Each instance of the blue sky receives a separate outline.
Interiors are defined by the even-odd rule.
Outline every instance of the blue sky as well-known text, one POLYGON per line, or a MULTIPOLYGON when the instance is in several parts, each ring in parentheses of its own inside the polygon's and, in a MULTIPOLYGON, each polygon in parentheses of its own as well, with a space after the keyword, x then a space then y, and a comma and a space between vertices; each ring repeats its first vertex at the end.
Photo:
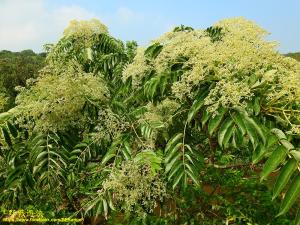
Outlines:
POLYGON ((0 49, 6 49, 16 51, 30 48, 36 51, 41 51, 44 43, 54 42, 58 40, 70 19, 81 19, 98 18, 109 27, 110 33, 114 36, 123 40, 137 40, 139 44, 144 45, 153 39, 177 25, 183 24, 197 28, 205 28, 224 18, 241 16, 254 21, 271 33, 269 39, 278 41, 280 44, 279 50, 284 53, 289 52, 300 51, 300 0, 209 0, 205 1, 187 0, 150 0, 129 0, 125 1, 119 0, 0 0, 0 49))

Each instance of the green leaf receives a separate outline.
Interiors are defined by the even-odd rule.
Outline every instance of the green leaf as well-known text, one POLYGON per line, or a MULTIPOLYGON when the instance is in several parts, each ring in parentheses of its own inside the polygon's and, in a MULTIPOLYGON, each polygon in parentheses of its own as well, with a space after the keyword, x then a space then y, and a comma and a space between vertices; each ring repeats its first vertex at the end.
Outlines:
POLYGON ((223 142, 224 148, 226 148, 228 143, 231 138, 233 134, 236 129, 234 125, 232 124, 229 128, 225 135, 223 142))
POLYGON ((289 151, 293 149, 295 149, 295 148, 288 140, 282 139, 281 138, 280 143, 289 151))
POLYGON ((184 171, 186 172, 191 179, 192 179, 196 186, 200 187, 200 183, 198 178, 196 176, 193 171, 189 170, 184 171))
POLYGON ((75 149, 70 153, 73 155, 78 155, 82 153, 82 150, 80 149, 75 149))
POLYGON ((269 158, 266 162, 264 166, 263 170, 261 173, 261 180, 265 179, 271 172, 277 168, 280 163, 284 160, 287 154, 285 147, 284 147, 281 145, 274 150, 269 158))
POLYGON ((12 113, 9 111, 7 112, 0 113, 0 124, 5 122, 7 120, 12 116, 12 113))
POLYGON ((11 183, 19 178, 22 173, 24 169, 24 165, 20 165, 18 166, 9 172, 7 177, 5 181, 5 185, 7 186, 11 185, 11 183))
POLYGON ((177 151, 178 153, 178 151, 183 145, 181 142, 179 144, 178 142, 176 146, 175 144, 175 147, 170 151, 168 153, 165 158, 165 163, 168 163, 172 158, 177 151))
POLYGON ((207 92, 209 91, 204 91, 193 103, 193 104, 188 113, 188 115, 187 122, 190 123, 192 119, 193 119, 200 109, 204 104, 205 97, 207 96, 207 92))
POLYGON ((275 183, 273 190, 273 194, 272 199, 274 199, 278 196, 290 179, 294 171, 296 170, 297 166, 297 161, 293 159, 290 159, 284 166, 281 170, 281 171, 275 183))
POLYGON ((287 139, 286 136, 282 130, 275 128, 274 128, 270 131, 273 133, 277 136, 279 140, 286 139, 287 139))
POLYGON ((11 133, 13 137, 16 138, 18 136, 18 132, 15 126, 13 125, 8 121, 7 122, 7 126, 10 132, 10 135, 11 133))
POLYGON ((233 132, 233 121, 229 116, 223 123, 220 128, 219 130, 218 137, 218 142, 221 147, 226 146, 233 132))
POLYGON ((106 199, 103 198, 102 200, 104 213, 105 218, 107 219, 108 211, 108 205, 106 199))
POLYGON ((187 121, 189 124, 190 122, 194 117, 202 106, 203 106, 204 102, 204 100, 202 99, 201 99, 194 101, 194 102, 192 106, 189 111, 187 121))
POLYGON ((278 144, 278 140, 277 136, 272 133, 269 133, 268 138, 267 136, 267 141, 266 145, 268 149, 269 148, 273 146, 274 144, 278 144))
POLYGON ((285 214, 296 201, 300 194, 300 173, 298 173, 298 174, 294 179, 287 192, 288 193, 286 193, 280 208, 280 211, 277 216, 279 216, 285 214))
POLYGON ((40 162, 39 163, 39 164, 33 167, 33 175, 37 173, 38 172, 40 172, 41 168, 43 168, 48 162, 47 158, 45 159, 40 162))
POLYGON ((44 157, 48 155, 48 152, 47 151, 43 151, 36 157, 35 164, 38 164, 43 158, 44 160, 44 157))
POLYGON ((116 153, 116 146, 115 148, 114 146, 110 148, 103 158, 101 164, 104 165, 112 158, 115 157, 116 153))
POLYGON ((185 191, 187 189, 188 183, 188 177, 186 171, 185 172, 182 179, 181 185, 181 189, 185 191))
POLYGON ((122 148, 122 150, 121 150, 123 155, 126 160, 130 160, 131 159, 131 155, 130 154, 126 148, 122 148))
POLYGON ((160 45, 160 43, 154 43, 154 44, 150 46, 146 49, 144 53, 145 55, 145 56, 155 59, 161 51, 163 47, 164 46, 160 45))
POLYGON ((184 174, 184 171, 182 171, 176 178, 174 181, 172 186, 173 190, 174 190, 180 181, 184 174))
POLYGON ((300 161, 300 151, 294 150, 293 150, 289 153, 298 161, 300 161))
POLYGON ((132 153, 131 148, 128 142, 126 140, 124 143, 124 148, 122 148, 122 152, 126 160, 130 160, 131 159, 131 155, 132 153))
POLYGON ((74 149, 80 148, 78 149, 83 148, 87 147, 88 144, 83 142, 80 143, 74 146, 74 149))
POLYGON ((256 149, 257 146, 259 141, 256 130, 255 129, 251 123, 248 122, 250 121, 245 120, 246 133, 247 133, 250 140, 252 144, 254 149, 256 149))
POLYGON ((245 115, 244 118, 245 119, 247 123, 244 124, 246 124, 246 128, 248 132, 249 127, 250 123, 251 124, 257 133, 258 133, 262 140, 265 145, 266 141, 266 137, 264 132, 262 128, 251 118, 245 115), (248 123, 249 125, 247 125, 248 123))
POLYGON ((204 126, 207 122, 211 116, 213 114, 208 111, 206 109, 203 113, 203 115, 201 119, 201 123, 203 128, 204 126))
POLYGON ((260 101, 259 103, 260 99, 261 98, 257 97, 254 99, 253 107, 254 111, 254 115, 257 116, 260 112, 260 101))
POLYGON ((144 86, 144 94, 147 98, 151 100, 153 99, 156 92, 156 91, 161 83, 160 81, 162 76, 156 76, 154 77, 153 77, 146 82, 144 86))
POLYGON ((4 139, 8 146, 12 146, 12 142, 9 134, 6 128, 4 127, 2 127, 2 132, 4 139))
POLYGON ((267 151, 267 150, 264 145, 261 144, 257 146, 252 156, 252 162, 255 164, 261 160, 267 151))
POLYGON ((179 169, 183 167, 183 165, 181 161, 179 161, 175 162, 175 163, 170 170, 170 172, 168 176, 168 181, 170 181, 172 177, 176 174, 179 169))
POLYGON ((165 153, 167 153, 173 145, 174 144, 183 137, 183 134, 181 133, 177 133, 179 134, 175 134, 168 142, 165 149, 165 153))
POLYGON ((130 112, 129 115, 135 118, 136 119, 140 118, 141 116, 145 114, 146 111, 147 113, 147 108, 144 106, 140 107, 139 107, 130 112))
POLYGON ((146 138, 150 138, 150 137, 152 133, 152 129, 149 123, 146 122, 142 124, 141 127, 141 134, 146 138))
POLYGON ((91 201, 87 204, 86 204, 84 209, 85 213, 89 211, 93 208, 94 208, 95 205, 99 202, 99 198, 95 198, 95 199, 91 201))
POLYGON ((237 128, 234 130, 234 141, 237 147, 238 146, 242 146, 244 143, 246 139, 243 134, 241 130, 237 128))
POLYGON ((246 127, 242 117, 239 113, 235 113, 231 115, 231 116, 235 123, 241 131, 244 136, 246 133, 246 127))
POLYGON ((220 124, 222 120, 224 115, 225 115, 226 111, 224 108, 221 108, 217 115, 210 120, 208 126, 208 130, 210 137, 217 128, 220 124))
POLYGON ((180 160, 178 159, 182 156, 181 152, 178 152, 175 157, 171 160, 172 161, 166 164, 165 173, 168 173, 171 169, 177 160, 180 160))
POLYGON ((111 210, 116 210, 113 204, 112 197, 110 193, 106 194, 108 195, 108 204, 111 210))
POLYGON ((138 153, 133 159, 134 162, 149 163, 150 163, 151 167, 151 170, 155 175, 159 170, 163 169, 161 167, 162 158, 161 156, 162 154, 160 150, 155 152, 152 150, 145 150, 143 151, 138 153))

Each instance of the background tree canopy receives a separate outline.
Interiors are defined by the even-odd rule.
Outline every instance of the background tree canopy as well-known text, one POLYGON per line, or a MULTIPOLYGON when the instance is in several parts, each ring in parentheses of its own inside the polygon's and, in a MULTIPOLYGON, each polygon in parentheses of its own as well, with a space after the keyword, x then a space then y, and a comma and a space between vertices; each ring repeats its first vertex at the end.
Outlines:
MULTIPOLYGON (((13 84, 19 86, 14 107, 3 107, 4 112, 0 114, 1 131, 0 172, 0 201, 4 209, 43 210, 42 217, 67 216, 84 219, 84 224, 300 224, 299 200, 300 190, 300 62, 277 53, 275 43, 264 40, 267 32, 252 22, 241 18, 224 19, 205 30, 196 30, 182 25, 154 40, 148 47, 138 47, 135 41, 125 43, 111 36, 106 26, 97 20, 83 21, 72 21, 57 44, 46 45, 47 56, 38 76, 31 72, 27 77, 17 73, 23 80, 13 84)), ((42 56, 26 51, 36 64, 34 72, 38 70, 44 61, 42 56)), ((3 214, 8 219, 13 217, 3 214)), ((16 213, 14 217, 22 217, 16 213)))
POLYGON ((300 61, 300 52, 297 52, 293 53, 289 53, 285 55, 292 58, 293 58, 299 61, 300 61))
POLYGON ((5 111, 13 107, 15 99, 17 92, 15 89, 16 86, 25 86, 27 79, 32 78, 36 78, 39 70, 43 67, 44 57, 45 59, 45 54, 41 53, 42 54, 36 54, 31 50, 25 50, 21 52, 12 52, 4 50, 0 52, 0 85, 1 91, 0 89, 1 94, 0 99, 0 107, 1 111, 5 111))

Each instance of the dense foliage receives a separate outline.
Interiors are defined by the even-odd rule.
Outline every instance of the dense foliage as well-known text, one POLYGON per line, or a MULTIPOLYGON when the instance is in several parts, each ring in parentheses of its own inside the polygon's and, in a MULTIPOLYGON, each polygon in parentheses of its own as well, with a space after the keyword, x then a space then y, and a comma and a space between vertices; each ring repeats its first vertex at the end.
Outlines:
POLYGON ((2 133, 0 159, 0 199, 2 207, 8 209, 27 209, 42 210, 45 217, 66 216, 85 218, 84 224, 292 224, 300 224, 299 200, 300 190, 300 63, 293 59, 281 55, 275 50, 276 44, 265 40, 266 32, 251 21, 240 18, 223 20, 204 30, 197 30, 182 25, 153 41, 147 48, 137 47, 135 42, 124 43, 110 36, 107 27, 98 21, 72 21, 57 44, 46 46, 48 52, 45 66, 36 79, 32 79, 18 89, 19 93, 16 99, 16 106, 0 115, 2 133))
POLYGON ((23 86, 26 84, 26 80, 30 78, 36 78, 38 75, 38 71, 43 67, 43 63, 45 58, 45 54, 43 53, 39 54, 35 54, 32 50, 25 50, 21 52, 12 52, 4 50, 0 52, 0 108, 1 112, 5 111, 13 107, 17 93, 15 89, 16 86, 23 86))

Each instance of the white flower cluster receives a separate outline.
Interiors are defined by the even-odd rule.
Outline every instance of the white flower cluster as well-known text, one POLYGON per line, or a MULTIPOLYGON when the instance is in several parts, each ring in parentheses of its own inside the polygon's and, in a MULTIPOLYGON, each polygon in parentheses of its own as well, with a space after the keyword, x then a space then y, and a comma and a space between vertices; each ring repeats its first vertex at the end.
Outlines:
POLYGON ((115 139, 123 132, 130 127, 129 122, 127 122, 125 118, 119 115, 115 114, 112 110, 108 108, 109 109, 104 109, 99 112, 98 115, 98 122, 95 128, 95 132, 91 134, 92 138, 96 142, 104 140, 110 140, 110 138, 115 139))
POLYGON ((172 91, 175 97, 181 99, 194 97, 193 90, 197 90, 203 83, 215 81, 216 85, 211 91, 205 102, 209 106, 211 111, 215 110, 220 104, 226 107, 243 107, 248 100, 253 96, 256 90, 250 80, 254 77, 256 82, 263 84, 271 84, 266 97, 271 104, 283 98, 288 101, 300 101, 300 90, 298 86, 300 82, 300 63, 293 59, 281 55, 274 48, 278 45, 274 42, 267 41, 263 38, 267 35, 267 32, 251 21, 241 18, 232 18, 220 21, 213 26, 221 27, 221 40, 217 41, 213 41, 205 30, 182 31, 176 32, 169 32, 158 39, 153 41, 153 43, 160 43, 163 47, 160 53, 155 59, 151 61, 151 66, 145 63, 147 59, 140 48, 138 55, 134 61, 123 74, 124 79, 131 77, 134 82, 134 87, 138 87, 146 75, 145 71, 147 71, 154 68, 157 74, 170 70, 170 65, 177 63, 179 58, 183 57, 188 60, 183 62, 183 67, 186 68, 180 79, 172 84, 172 91))
POLYGON ((235 107, 244 108, 246 107, 245 100, 250 100, 253 95, 249 87, 246 83, 247 82, 230 81, 226 80, 220 80, 216 85, 216 87, 210 92, 208 96, 205 100, 205 104, 211 106, 208 108, 210 112, 215 112, 220 106, 229 107, 235 107))
POLYGON ((79 36, 77 37, 86 36, 90 36, 94 34, 107 33, 108 33, 108 28, 98 20, 96 19, 93 19, 89 20, 83 20, 79 21, 75 20, 71 20, 68 27, 64 30, 64 36, 79 36))
POLYGON ((84 73, 78 65, 72 65, 70 64, 59 70, 48 68, 46 67, 43 72, 34 85, 20 92, 16 99, 21 117, 27 117, 34 121, 36 129, 46 131, 50 130, 54 131, 58 130, 62 130, 70 126, 77 126, 85 124, 86 119, 82 111, 85 103, 89 99, 93 101, 105 102, 108 96, 108 91, 104 82, 100 77, 96 77, 91 74, 84 73))
POLYGON ((152 172, 150 165, 138 163, 132 161, 128 161, 124 163, 120 169, 113 169, 108 179, 103 182, 103 188, 98 193, 104 193, 107 191, 113 191, 114 200, 125 212, 129 213, 142 214, 146 212, 151 213, 157 205, 157 201, 162 201, 165 196, 166 198, 166 185, 159 175, 152 172))
POLYGON ((123 79, 124 81, 130 77, 132 78, 132 84, 134 87, 138 87, 141 83, 142 78, 150 71, 152 67, 149 65, 147 63, 146 59, 144 55, 144 51, 145 49, 141 47, 137 48, 137 51, 132 63, 126 66, 123 72, 123 79))

